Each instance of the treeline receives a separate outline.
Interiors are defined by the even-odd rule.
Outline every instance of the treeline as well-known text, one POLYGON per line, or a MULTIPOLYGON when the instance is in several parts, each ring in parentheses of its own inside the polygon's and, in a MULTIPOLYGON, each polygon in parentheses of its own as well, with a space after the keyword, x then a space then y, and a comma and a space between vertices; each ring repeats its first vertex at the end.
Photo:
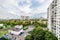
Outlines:
POLYGON ((22 21, 18 19, 15 20, 13 19, 9 20, 2 20, 1 19, 0 24, 9 25, 13 26, 18 25, 29 25, 30 23, 31 22, 27 20, 23 21, 22 21))

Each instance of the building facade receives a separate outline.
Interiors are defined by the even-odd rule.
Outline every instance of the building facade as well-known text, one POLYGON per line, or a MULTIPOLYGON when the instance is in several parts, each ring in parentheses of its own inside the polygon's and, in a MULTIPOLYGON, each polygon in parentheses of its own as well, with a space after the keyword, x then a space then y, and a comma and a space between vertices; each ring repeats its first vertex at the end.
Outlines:
POLYGON ((49 5, 48 10, 48 27, 49 31, 50 31, 55 35, 57 35, 55 36, 59 39, 57 40, 60 40, 60 0, 53 0, 51 4, 49 5))

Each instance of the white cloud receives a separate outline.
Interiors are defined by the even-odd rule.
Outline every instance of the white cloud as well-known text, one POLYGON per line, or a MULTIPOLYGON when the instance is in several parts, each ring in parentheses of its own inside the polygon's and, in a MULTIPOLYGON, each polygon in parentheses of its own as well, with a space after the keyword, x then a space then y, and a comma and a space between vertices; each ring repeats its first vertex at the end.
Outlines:
MULTIPOLYGON (((39 14, 48 12, 47 11, 47 9, 51 1, 49 2, 48 0, 45 4, 44 2, 43 5, 37 8, 32 10, 30 14, 30 16, 34 15, 35 14, 39 14)), ((40 1, 41 0, 39 0, 39 1, 40 1)))
POLYGON ((37 2, 42 3, 46 0, 36 0, 37 2))
MULTIPOLYGON (((32 6, 31 0, 0 0, 0 5, 2 5, 5 9, 6 11, 12 14, 20 16, 21 15, 32 16, 33 15, 42 13, 47 12, 47 8, 48 6, 51 2, 51 0, 35 0, 38 2, 43 4, 38 7, 34 9, 30 8, 31 4, 32 6), (24 3, 22 2, 25 1, 29 4, 23 5, 24 6, 17 4, 20 2, 24 3)), ((1 8, 1 7, 0 6, 0 8, 1 8)))
POLYGON ((10 12, 10 13, 15 15, 17 14, 13 11, 10 12))
POLYGON ((28 7, 22 7, 19 9, 25 13, 30 13, 32 9, 31 9, 28 7))

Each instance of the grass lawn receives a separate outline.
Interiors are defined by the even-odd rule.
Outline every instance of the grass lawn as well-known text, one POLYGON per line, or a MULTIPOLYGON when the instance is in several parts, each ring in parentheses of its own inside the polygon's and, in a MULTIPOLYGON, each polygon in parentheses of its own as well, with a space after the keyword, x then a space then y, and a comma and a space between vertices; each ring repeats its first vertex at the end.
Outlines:
POLYGON ((28 28, 28 26, 26 26, 22 28, 24 29, 22 30, 27 30, 28 28))
POLYGON ((0 37, 3 35, 8 33, 7 29, 6 31, 0 31, 0 37))

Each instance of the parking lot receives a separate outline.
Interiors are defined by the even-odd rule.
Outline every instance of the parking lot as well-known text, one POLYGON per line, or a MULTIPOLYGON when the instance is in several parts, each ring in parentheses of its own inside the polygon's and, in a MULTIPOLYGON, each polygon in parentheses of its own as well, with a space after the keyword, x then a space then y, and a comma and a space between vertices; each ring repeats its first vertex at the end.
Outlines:
POLYGON ((30 25, 30 27, 29 25, 27 30, 24 30, 24 33, 20 35, 13 35, 9 33, 3 36, 6 38, 10 38, 10 40, 25 40, 25 38, 27 35, 31 35, 28 33, 34 29, 34 26, 30 25))

